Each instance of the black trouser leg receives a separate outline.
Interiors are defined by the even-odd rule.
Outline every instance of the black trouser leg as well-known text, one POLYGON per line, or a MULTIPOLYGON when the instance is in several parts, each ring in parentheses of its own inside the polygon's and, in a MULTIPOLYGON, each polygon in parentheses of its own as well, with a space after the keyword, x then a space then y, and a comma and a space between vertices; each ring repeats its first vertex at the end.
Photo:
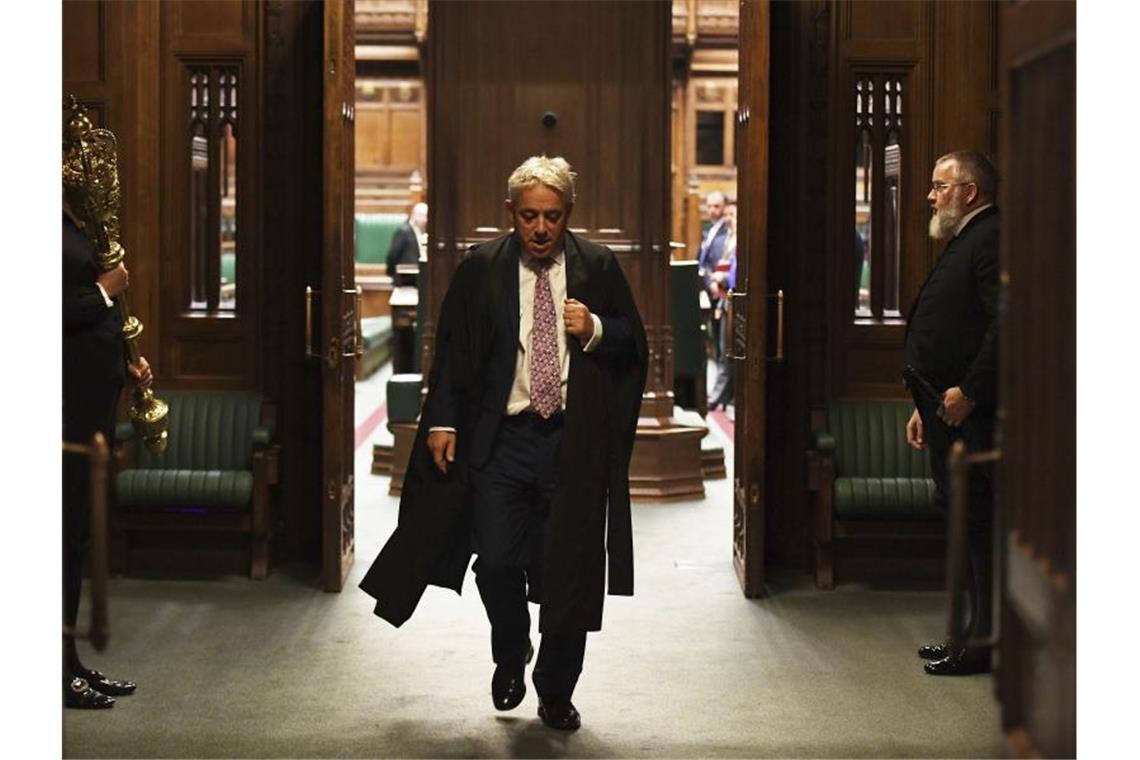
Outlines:
POLYGON ((539 697, 548 702, 570 700, 583 666, 586 637, 586 631, 567 634, 543 634, 535 667, 532 676, 535 687, 539 697))
MULTIPOLYGON (((90 461, 85 455, 63 454, 62 472, 63 482, 62 546, 63 594, 62 616, 64 625, 73 627, 77 624, 82 586, 82 579, 90 530, 90 461)), ((114 447, 114 407, 120 390, 117 385, 91 399, 69 400, 65 398, 64 439, 71 443, 90 444, 95 432, 102 432, 109 448, 114 447)), ((64 636, 63 641, 63 677, 66 684, 75 675, 86 670, 80 660, 74 637, 64 636)))
POLYGON ((474 565, 477 586, 491 626, 492 660, 497 664, 517 665, 522 663, 525 658, 529 644, 530 618, 527 605, 525 572, 522 568, 494 564, 479 558, 474 565))
MULTIPOLYGON (((992 634, 993 532, 993 511, 992 464, 971 466, 968 513, 967 566, 964 613, 969 616, 965 630, 972 636, 983 637, 992 634)), ((987 418, 969 418, 957 429, 946 425, 936 416, 936 406, 916 398, 916 405, 923 420, 924 433, 931 461, 931 468, 936 487, 936 502, 945 512, 948 506, 949 490, 947 459, 951 446, 959 439, 964 440, 970 453, 988 450, 992 445, 993 421, 987 418)))

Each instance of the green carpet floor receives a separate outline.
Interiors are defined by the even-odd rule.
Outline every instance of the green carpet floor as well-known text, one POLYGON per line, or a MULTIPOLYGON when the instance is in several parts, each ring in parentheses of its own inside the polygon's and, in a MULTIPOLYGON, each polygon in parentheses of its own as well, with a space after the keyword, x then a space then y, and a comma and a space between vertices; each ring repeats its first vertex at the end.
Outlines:
POLYGON ((63 711, 64 757, 988 757, 1002 753, 998 709, 989 675, 950 679, 926 676, 913 650, 940 635, 944 624, 943 594, 930 590, 885 590, 845 583, 832 593, 817 592, 807 577, 776 579, 767 600, 744 600, 732 569, 730 480, 710 481, 705 500, 667 505, 634 505, 637 596, 607 599, 604 631, 589 636, 584 670, 575 698, 584 726, 572 735, 547 730, 537 718, 533 688, 519 708, 503 715, 491 707, 489 629, 471 576, 462 595, 430 588, 413 619, 398 631, 372 615, 372 604, 355 586, 395 524, 397 502, 387 496, 387 478, 369 475, 370 445, 357 451, 357 560, 343 594, 322 593, 313 567, 279 567, 266 583, 231 577, 210 581, 116 580, 112 588, 113 639, 105 654, 86 653, 88 665, 139 681, 139 691, 105 712, 63 711))

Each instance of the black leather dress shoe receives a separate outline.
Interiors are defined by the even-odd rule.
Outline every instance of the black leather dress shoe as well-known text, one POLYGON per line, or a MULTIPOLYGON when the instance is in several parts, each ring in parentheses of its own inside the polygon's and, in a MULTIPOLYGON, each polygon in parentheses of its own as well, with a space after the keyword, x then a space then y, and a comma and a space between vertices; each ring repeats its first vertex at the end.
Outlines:
POLYGON ((528 642, 527 654, 519 664, 501 664, 497 665, 492 678, 492 692, 493 704, 497 710, 504 711, 512 709, 518 706, 526 695, 525 676, 525 665, 530 662, 533 656, 533 646, 528 642))
POLYGON ((572 731, 580 728, 581 723, 580 714, 569 700, 559 701, 546 701, 539 699, 538 715, 546 726, 558 730, 572 731))
POLYGON ((110 696, 122 696, 134 693, 138 685, 132 681, 108 679, 103 673, 96 670, 87 670, 85 675, 80 677, 88 681, 90 686, 103 694, 110 696))
POLYGON ((991 672, 990 656, 987 651, 980 650, 962 649, 943 658, 925 663, 924 670, 930 675, 958 676, 991 672))
POLYGON ((940 660, 946 657, 950 652, 947 642, 941 643, 933 643, 922 646, 918 649, 918 656, 923 659, 928 660, 940 660))
POLYGON ((81 709, 104 709, 113 707, 115 699, 92 688, 84 678, 74 678, 64 688, 64 704, 66 708, 81 709))

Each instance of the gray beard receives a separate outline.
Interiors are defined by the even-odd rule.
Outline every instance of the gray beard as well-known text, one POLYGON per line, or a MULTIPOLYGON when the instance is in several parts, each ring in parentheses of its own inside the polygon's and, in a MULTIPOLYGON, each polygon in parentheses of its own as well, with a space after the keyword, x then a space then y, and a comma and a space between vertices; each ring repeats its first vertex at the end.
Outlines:
POLYGON ((964 215, 961 209, 956 207, 946 207, 942 211, 933 213, 930 219, 928 228, 929 236, 936 240, 943 240, 952 237, 964 215))

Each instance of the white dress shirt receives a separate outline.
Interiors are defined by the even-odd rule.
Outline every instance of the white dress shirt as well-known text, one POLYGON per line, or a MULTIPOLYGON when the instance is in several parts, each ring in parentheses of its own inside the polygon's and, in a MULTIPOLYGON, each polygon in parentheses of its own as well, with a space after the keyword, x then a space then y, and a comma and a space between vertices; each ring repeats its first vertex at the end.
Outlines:
MULTIPOLYGON (((537 275, 526 263, 527 253, 520 254, 519 267, 519 329, 514 377, 504 414, 514 415, 530 409, 529 353, 533 329, 534 298, 537 275)), ((562 327, 567 292, 565 256, 564 250, 554 255, 548 271, 551 293, 556 315, 556 326, 562 327)), ((569 353, 567 349, 567 332, 563 329, 557 329, 557 340, 561 379, 562 409, 566 405, 569 371, 569 353)), ((594 329, 593 334, 583 347, 583 352, 593 352, 602 340, 603 330, 600 318, 596 314, 590 313, 594 329)), ((453 427, 437 426, 429 428, 431 432, 440 431, 456 432, 453 427)))

